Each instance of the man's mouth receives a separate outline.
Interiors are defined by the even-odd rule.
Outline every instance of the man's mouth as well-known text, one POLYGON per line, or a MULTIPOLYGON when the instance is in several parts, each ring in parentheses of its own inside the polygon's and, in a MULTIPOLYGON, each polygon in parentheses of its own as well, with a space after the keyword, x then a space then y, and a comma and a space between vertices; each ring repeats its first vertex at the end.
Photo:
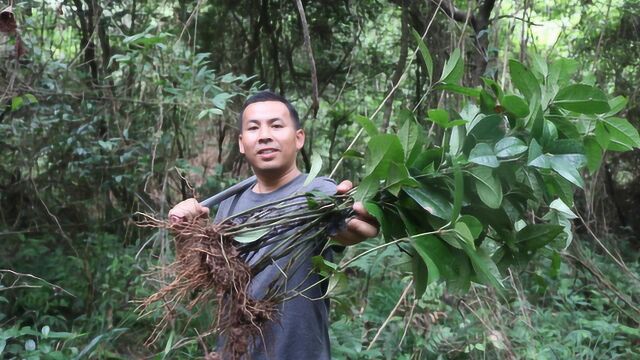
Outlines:
POLYGON ((274 153, 278 151, 277 149, 269 148, 265 148, 267 149, 262 149, 257 152, 258 155, 265 155, 274 153))

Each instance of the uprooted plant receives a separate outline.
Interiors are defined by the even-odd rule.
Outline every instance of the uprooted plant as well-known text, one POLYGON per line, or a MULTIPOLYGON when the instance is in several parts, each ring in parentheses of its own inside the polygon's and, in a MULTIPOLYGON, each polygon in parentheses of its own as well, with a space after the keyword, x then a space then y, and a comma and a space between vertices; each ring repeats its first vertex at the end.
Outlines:
MULTIPOLYGON (((625 107, 626 99, 618 97, 609 100, 600 89, 588 84, 573 84, 569 81, 578 67, 572 60, 560 59, 549 63, 536 58, 531 69, 514 59, 508 62, 513 89, 507 92, 492 79, 484 79, 484 89, 458 86, 463 70, 460 52, 456 50, 445 64, 439 80, 433 81, 433 66, 426 46, 422 42, 421 51, 432 82, 427 87, 465 95, 473 100, 458 110, 431 109, 423 119, 408 110, 397 115, 397 134, 380 134, 372 119, 364 117, 356 118, 369 136, 365 155, 349 148, 344 155, 364 159, 364 174, 357 190, 350 194, 333 197, 321 197, 301 194, 282 203, 270 204, 235 216, 218 225, 194 223, 176 230, 177 261, 170 266, 175 279, 144 303, 163 302, 165 309, 164 326, 178 303, 191 307, 214 295, 218 304, 217 329, 230 339, 225 350, 237 358, 246 353, 251 338, 260 335, 260 325, 276 317, 276 305, 285 300, 282 283, 273 283, 264 299, 249 299, 245 293, 252 276, 274 261, 285 256, 296 259, 312 255, 314 250, 325 245, 327 233, 335 226, 336 218, 345 218, 353 201, 362 201, 369 212, 378 219, 386 245, 397 245, 411 257, 416 295, 420 296, 428 284, 437 281, 446 281, 449 289, 465 292, 472 281, 488 285, 502 292, 504 273, 528 265, 536 252, 550 258, 552 266, 558 266, 559 250, 567 247, 572 239, 571 220, 576 216, 572 210, 574 189, 584 187, 579 170, 586 165, 591 172, 598 169, 605 151, 629 151, 640 146, 640 135, 627 120, 615 116, 625 107), (268 246, 269 250, 258 259, 251 258, 256 250, 268 246)), ((323 274, 340 278, 344 267, 321 260, 317 264, 323 274)), ((288 267, 295 267, 296 261, 287 261, 288 267)))
POLYGON ((171 273, 172 281, 144 300, 141 305, 142 312, 158 302, 164 310, 163 317, 148 341, 152 344, 171 321, 180 307, 190 310, 213 300, 216 305, 216 321, 211 330, 226 338, 223 352, 233 359, 243 358, 257 336, 262 336, 263 325, 268 321, 277 321, 279 303, 300 289, 285 288, 284 278, 274 282, 262 300, 249 297, 249 285, 253 276, 274 262, 284 259, 283 274, 294 273, 306 258, 322 251, 328 235, 350 211, 351 199, 347 196, 328 197, 314 192, 292 196, 277 203, 269 203, 232 216, 218 224, 212 224, 206 219, 196 219, 190 222, 169 223, 146 216, 141 225, 168 229, 173 233, 176 252, 176 260, 161 271, 171 273), (255 257, 260 249, 267 252, 259 258, 255 257))

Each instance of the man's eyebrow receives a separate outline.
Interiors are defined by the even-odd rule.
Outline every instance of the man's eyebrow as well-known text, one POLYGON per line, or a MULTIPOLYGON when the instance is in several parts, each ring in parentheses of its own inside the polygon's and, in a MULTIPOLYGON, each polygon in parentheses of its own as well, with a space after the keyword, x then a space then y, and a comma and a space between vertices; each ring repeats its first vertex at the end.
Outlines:
MULTIPOLYGON (((279 117, 274 117, 276 118, 267 119, 266 122, 268 123, 272 123, 276 121, 283 121, 283 119, 279 117)), ((256 123, 258 124, 262 121, 255 119, 251 119, 247 121, 249 122, 247 123, 256 123)))

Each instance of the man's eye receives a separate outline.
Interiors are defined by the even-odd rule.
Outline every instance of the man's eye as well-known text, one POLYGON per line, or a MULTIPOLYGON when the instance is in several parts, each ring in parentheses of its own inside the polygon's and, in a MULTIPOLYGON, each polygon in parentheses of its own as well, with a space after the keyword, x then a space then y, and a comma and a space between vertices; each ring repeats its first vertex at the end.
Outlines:
POLYGON ((274 124, 273 127, 276 128, 281 128, 284 126, 280 124, 274 124))
POLYGON ((253 131, 259 129, 255 126, 250 127, 248 129, 249 131, 253 131))

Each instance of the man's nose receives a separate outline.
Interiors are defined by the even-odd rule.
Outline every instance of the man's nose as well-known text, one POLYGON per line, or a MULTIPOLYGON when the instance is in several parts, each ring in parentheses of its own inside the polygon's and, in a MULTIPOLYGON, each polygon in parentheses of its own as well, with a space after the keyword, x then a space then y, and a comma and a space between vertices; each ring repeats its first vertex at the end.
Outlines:
POLYGON ((267 142, 272 140, 272 138, 270 128, 269 126, 264 126, 260 128, 259 136, 258 140, 260 141, 258 142, 267 142))

